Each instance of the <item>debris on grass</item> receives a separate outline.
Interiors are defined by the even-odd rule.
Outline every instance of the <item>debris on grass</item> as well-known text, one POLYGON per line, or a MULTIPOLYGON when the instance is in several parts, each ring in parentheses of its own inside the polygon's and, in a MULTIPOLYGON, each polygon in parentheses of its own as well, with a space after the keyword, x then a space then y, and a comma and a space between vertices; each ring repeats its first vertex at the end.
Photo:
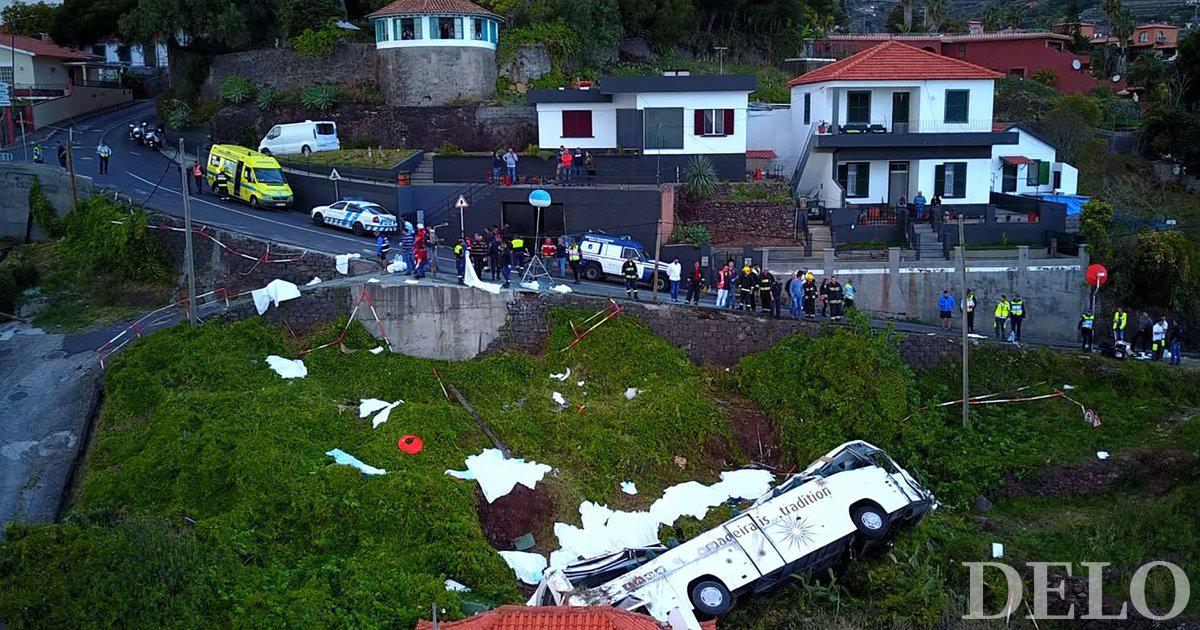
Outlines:
POLYGON ((641 392, 641 389, 631 387, 626 390, 624 395, 627 400, 631 400, 641 392))
POLYGON ((275 279, 262 288, 254 290, 251 293, 258 315, 265 313, 268 307, 273 304, 278 307, 281 302, 301 297, 298 287, 293 283, 279 279, 275 279))
POLYGON ((307 369, 302 360, 298 359, 290 360, 275 355, 271 355, 266 358, 267 365, 284 379, 299 378, 303 378, 307 376, 307 369))
POLYGON ((1096 453, 1098 459, 1102 460, 1106 460, 1110 458, 1110 452, 1101 450, 1096 453))
POLYGON ((556 404, 557 404, 561 407, 565 407, 568 403, 561 393, 556 391, 552 393, 552 398, 556 404))
POLYGON ((341 254, 335 256, 335 267, 338 272, 344 275, 349 274, 349 260, 354 259, 360 259, 362 254, 354 253, 351 254, 341 254))
POLYGON ((444 583, 446 591, 457 592, 471 592, 470 588, 452 579, 446 579, 444 583))
POLYGON ((993 542, 991 545, 991 550, 992 558, 1004 558, 1004 547, 1002 543, 997 542, 993 542))
POLYGON ((375 413, 372 424, 372 428, 376 428, 387 421, 392 410, 405 401, 401 400, 390 402, 371 398, 373 399, 361 399, 359 409, 359 417, 364 418, 370 414, 375 413))
POLYGON ((637 495, 638 491, 634 482, 627 481, 620 484, 622 492, 629 495, 637 495))
POLYGON ((311 286, 316 285, 322 282, 321 278, 314 276, 313 279, 306 283, 306 286, 311 286))
POLYGON ((333 449, 325 454, 334 458, 336 464, 352 466, 358 469, 365 475, 384 475, 388 471, 367 465, 358 459, 350 455, 339 449, 333 449))
POLYGON ((493 448, 471 456, 466 459, 467 472, 447 470, 446 474, 462 479, 474 479, 478 481, 485 498, 490 503, 508 494, 518 483, 534 490, 536 485, 552 468, 544 464, 517 458, 506 459, 501 451, 493 448))
POLYGON ((397 446, 399 451, 407 454, 414 455, 420 452, 423 448, 423 440, 417 436, 409 434, 402 437, 398 440, 397 446))
POLYGON ((382 346, 377 346, 379 347, 374 348, 368 351, 372 354, 379 354, 385 350, 382 346))
POLYGON ((674 463, 682 470, 686 468, 688 461, 687 459, 681 456, 674 456, 673 459, 674 463))
POLYGON ((547 558, 535 553, 515 551, 500 551, 499 553, 508 565, 512 568, 518 579, 527 584, 536 585, 540 583, 547 565, 547 558))
POLYGON ((569 378, 571 374, 571 370, 568 366, 564 373, 554 374, 550 375, 550 378, 561 382, 565 382, 567 378, 569 378))

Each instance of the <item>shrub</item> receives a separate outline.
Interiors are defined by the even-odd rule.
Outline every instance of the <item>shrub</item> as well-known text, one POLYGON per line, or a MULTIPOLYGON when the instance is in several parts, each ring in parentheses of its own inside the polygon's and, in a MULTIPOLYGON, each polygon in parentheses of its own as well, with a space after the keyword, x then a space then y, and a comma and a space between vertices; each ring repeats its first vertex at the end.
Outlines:
POLYGON ((310 110, 321 111, 328 111, 344 99, 344 93, 340 87, 333 85, 315 85, 303 88, 299 94, 299 101, 301 105, 310 110))
POLYGON ((0 313, 11 314, 16 314, 16 308, 21 292, 13 273, 8 267, 0 267, 0 313))
POLYGON ((167 127, 173 130, 180 130, 186 128, 191 124, 193 112, 193 108, 189 104, 182 100, 172 99, 165 106, 166 115, 165 120, 167 127))
POLYGON ((682 243, 689 243, 698 247, 711 242, 712 238, 712 234, 708 228, 700 224, 693 223, 680 226, 676 230, 673 237, 674 241, 682 243))
POLYGON ((282 93, 278 90, 272 87, 264 87, 258 90, 256 98, 256 105, 259 110, 269 110, 282 99, 282 93))
POLYGON ((1040 84, 1047 86, 1054 86, 1058 80, 1058 75, 1053 69, 1043 68, 1033 72, 1031 76, 1032 80, 1040 84))
POLYGON ((298 53, 305 56, 326 57, 332 55, 338 43, 344 36, 344 31, 331 23, 316 30, 307 27, 302 33, 289 39, 288 44, 298 53))
POLYGON ((125 281, 159 282, 167 280, 172 276, 168 256, 148 233, 146 214, 142 211, 129 211, 113 202, 101 197, 92 197, 80 203, 77 210, 68 215, 64 223, 65 236, 62 247, 63 258, 73 264, 76 277, 87 281, 100 273, 112 280, 125 281))
POLYGON ((299 35, 311 25, 329 24, 332 20, 343 16, 343 12, 336 0, 282 0, 278 5, 277 21, 282 26, 285 36, 292 37, 299 35))
POLYGON ((5 260, 3 266, 11 272, 17 285, 18 290, 22 291, 37 285, 40 278, 40 272, 36 264, 29 256, 18 250, 10 254, 5 260))
POLYGON ((220 88, 220 93, 221 99, 227 103, 234 104, 240 104, 249 101, 254 95, 255 91, 255 87, 253 83, 241 76, 234 75, 227 78, 222 84, 220 88))
POLYGON ((29 209, 37 226, 50 238, 60 238, 63 234, 63 222, 58 216, 55 208, 44 194, 39 180, 35 175, 31 185, 28 196, 29 209))
POLYGON ((439 148, 436 155, 443 156, 462 156, 468 154, 464 150, 460 148, 454 143, 449 140, 445 140, 439 148))
POLYGON ((685 181, 682 189, 687 196, 698 198, 708 198, 715 192, 718 178, 715 168, 710 160, 701 154, 691 160, 684 171, 685 181))

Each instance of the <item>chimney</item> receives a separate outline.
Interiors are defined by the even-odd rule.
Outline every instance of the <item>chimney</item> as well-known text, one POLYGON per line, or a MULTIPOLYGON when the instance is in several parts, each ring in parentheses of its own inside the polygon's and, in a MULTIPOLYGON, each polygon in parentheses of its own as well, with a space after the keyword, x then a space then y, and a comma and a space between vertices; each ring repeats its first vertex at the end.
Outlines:
POLYGON ((967 24, 968 30, 968 34, 974 35, 983 34, 984 30, 983 23, 980 21, 969 21, 967 24))

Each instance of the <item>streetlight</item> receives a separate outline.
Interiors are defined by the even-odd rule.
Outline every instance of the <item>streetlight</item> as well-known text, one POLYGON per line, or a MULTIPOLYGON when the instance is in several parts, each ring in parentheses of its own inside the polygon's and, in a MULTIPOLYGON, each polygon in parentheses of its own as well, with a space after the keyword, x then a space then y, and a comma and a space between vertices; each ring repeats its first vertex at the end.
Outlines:
POLYGON ((718 52, 719 62, 719 74, 723 75, 723 60, 724 52, 729 49, 725 46, 718 46, 713 48, 718 52))

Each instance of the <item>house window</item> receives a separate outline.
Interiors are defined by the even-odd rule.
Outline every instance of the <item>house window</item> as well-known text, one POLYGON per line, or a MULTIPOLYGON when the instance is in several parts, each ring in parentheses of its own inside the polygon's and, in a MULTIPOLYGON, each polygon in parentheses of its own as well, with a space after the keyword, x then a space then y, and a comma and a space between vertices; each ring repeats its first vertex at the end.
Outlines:
POLYGON ((694 130, 695 135, 706 136, 725 136, 732 135, 734 123, 733 118, 734 110, 730 109, 695 109, 694 130))
POLYGON ((946 98, 945 105, 944 122, 948 124, 954 123, 959 124, 968 122, 969 96, 970 90, 954 89, 952 90, 946 90, 946 98))
POLYGON ((399 18, 394 21, 394 30, 393 39, 398 40, 415 40, 422 39, 422 25, 423 19, 418 17, 410 17, 408 18, 399 18))
POLYGON ((649 150, 664 149, 682 149, 684 144, 684 108, 645 108, 643 112, 645 149, 649 150))
POLYGON ((849 91, 847 95, 848 110, 846 119, 848 124, 868 124, 870 121, 871 105, 871 92, 867 91, 849 91))
POLYGON ((490 39, 491 43, 496 44, 498 41, 498 22, 491 20, 488 21, 490 28, 490 39))
POLYGON ((1055 50, 1059 51, 1063 51, 1063 42, 1055 40, 1052 40, 1047 42, 1048 47, 1055 50))
POLYGON ((1031 186, 1046 185, 1050 183, 1050 162, 1039 160, 1031 160, 1031 163, 1026 166, 1027 170, 1026 185, 1031 186))
POLYGON ((1016 77, 1023 78, 1026 76, 1026 69, 1023 67, 1015 67, 1009 69, 1007 74, 1012 77, 1016 77))
POLYGON ((437 39, 447 40, 452 39, 463 39, 463 26, 461 17, 435 17, 436 31, 437 39))
POLYGON ((939 194, 943 199, 954 198, 966 198, 966 180, 967 162, 952 162, 935 166, 934 181, 935 194, 939 194))
POLYGON ((478 41, 485 41, 489 39, 489 29, 486 20, 476 18, 471 20, 473 25, 472 34, 472 39, 478 41))
POLYGON ((7 83, 11 85, 14 83, 13 78, 13 66, 8 66, 6 67, 0 67, 0 82, 7 83))
POLYGON ((383 42, 387 41, 387 21, 381 19, 375 21, 375 36, 377 42, 383 42))
POLYGON ((803 124, 807 125, 811 124, 811 93, 805 93, 803 103, 803 124))
POLYGON ((1001 192, 1009 193, 1016 192, 1017 188, 1018 174, 1018 170, 1016 165, 1005 162, 1002 165, 1002 185, 1001 192))
POLYGON ((1149 41, 1149 37, 1147 32, 1144 31, 1138 34, 1138 41, 1143 43, 1149 41))
POLYGON ((592 110, 564 110, 562 113, 562 137, 567 138, 589 138, 593 137, 592 126, 592 110))
POLYGON ((1062 170, 1054 170, 1053 173, 1053 190, 1061 190, 1062 186, 1062 170))
POLYGON ((848 198, 865 198, 869 196, 870 167, 869 161, 838 164, 837 180, 848 198))

